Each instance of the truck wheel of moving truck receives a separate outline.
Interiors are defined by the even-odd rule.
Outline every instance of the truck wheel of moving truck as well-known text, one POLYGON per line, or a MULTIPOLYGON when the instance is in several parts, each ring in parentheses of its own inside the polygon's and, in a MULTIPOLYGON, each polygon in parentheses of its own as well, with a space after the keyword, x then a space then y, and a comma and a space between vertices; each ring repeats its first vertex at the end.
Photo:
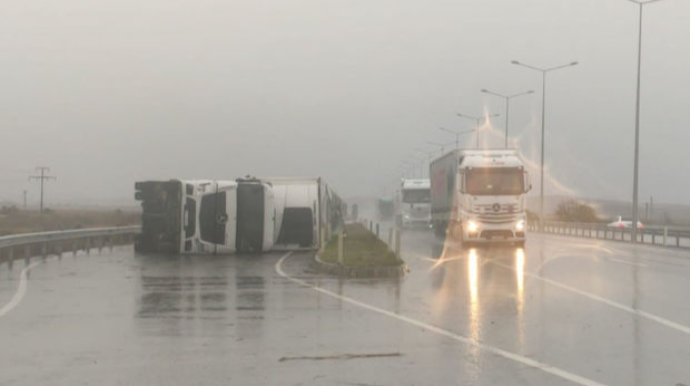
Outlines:
POLYGON ((446 227, 440 222, 434 222, 433 225, 434 233, 437 238, 441 238, 445 237, 446 233, 446 227))
POLYGON ((447 226, 448 230, 448 235, 451 240, 455 242, 462 242, 463 240, 463 232, 461 223, 457 222, 452 222, 447 226))

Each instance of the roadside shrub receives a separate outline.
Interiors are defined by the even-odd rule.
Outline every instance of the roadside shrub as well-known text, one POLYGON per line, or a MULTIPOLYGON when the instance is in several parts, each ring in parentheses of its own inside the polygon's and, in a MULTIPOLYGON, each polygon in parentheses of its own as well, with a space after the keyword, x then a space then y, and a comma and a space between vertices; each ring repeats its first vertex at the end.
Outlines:
POLYGON ((574 199, 568 199, 559 203, 556 212, 556 217, 558 221, 569 222, 599 222, 600 220, 596 210, 590 205, 574 199))

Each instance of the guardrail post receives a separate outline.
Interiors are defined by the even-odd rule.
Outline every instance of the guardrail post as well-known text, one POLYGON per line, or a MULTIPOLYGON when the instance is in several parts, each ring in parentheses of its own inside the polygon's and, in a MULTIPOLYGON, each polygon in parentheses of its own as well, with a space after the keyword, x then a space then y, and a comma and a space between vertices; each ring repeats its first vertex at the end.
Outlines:
POLYGON ((399 258, 400 258, 401 246, 401 231, 398 229, 396 229, 395 236, 395 255, 399 258))
POLYGON ((77 252, 77 241, 78 240, 74 239, 71 244, 72 246, 72 250, 73 256, 76 256, 77 252))
POLYGON ((343 246, 343 231, 341 230, 338 234, 338 261, 340 265, 344 265, 343 246))
POLYGON ((29 263, 31 252, 31 245, 25 245, 24 252, 25 265, 28 265, 29 263))
POLYGON ((12 262, 14 258, 14 247, 9 247, 8 252, 8 266, 11 270, 12 266, 12 262))
POLYGON ((91 238, 89 237, 87 237, 85 241, 85 250, 87 255, 90 255, 91 243, 91 238))
POLYGON ((60 241, 58 244, 57 250, 56 252, 58 256, 59 260, 60 259, 62 258, 63 250, 63 241, 60 241))
POLYGON ((679 247, 680 247, 680 233, 679 231, 676 235, 676 246, 679 247))
POLYGON ((392 248, 393 246, 393 228, 390 228, 388 234, 388 244, 389 248, 392 248))
POLYGON ((667 226, 664 226, 663 231, 663 246, 665 247, 667 246, 668 228, 667 226))
POLYGON ((378 239, 379 235, 379 223, 376 223, 376 227, 375 225, 376 232, 375 232, 378 239))
POLYGON ((45 259, 47 255, 47 243, 42 243, 42 251, 41 249, 42 258, 44 258, 45 259))

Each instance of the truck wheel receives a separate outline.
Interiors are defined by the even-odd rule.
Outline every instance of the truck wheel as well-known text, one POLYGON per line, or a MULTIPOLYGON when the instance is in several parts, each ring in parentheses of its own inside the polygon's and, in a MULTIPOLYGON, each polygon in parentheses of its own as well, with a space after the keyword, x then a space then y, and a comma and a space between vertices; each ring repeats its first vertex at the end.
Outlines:
POLYGON ((445 235, 446 231, 446 227, 443 226, 443 223, 437 222, 433 224, 434 232, 434 233, 437 238, 443 238, 445 235))
POLYGON ((463 240, 463 231, 462 226, 459 222, 454 222, 449 225, 450 234, 452 239, 452 240, 458 242, 462 242, 463 240))

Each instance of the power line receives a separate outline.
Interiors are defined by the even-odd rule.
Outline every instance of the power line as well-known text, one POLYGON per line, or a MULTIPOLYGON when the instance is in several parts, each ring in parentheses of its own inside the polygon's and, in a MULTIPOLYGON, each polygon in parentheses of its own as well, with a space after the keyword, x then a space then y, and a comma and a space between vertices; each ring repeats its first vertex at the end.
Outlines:
POLYGON ((50 167, 36 167, 36 171, 40 172, 40 176, 29 176, 29 180, 40 180, 40 213, 43 213, 44 205, 44 182, 50 180, 54 180, 58 179, 54 176, 49 176, 45 173, 50 171, 50 167))

